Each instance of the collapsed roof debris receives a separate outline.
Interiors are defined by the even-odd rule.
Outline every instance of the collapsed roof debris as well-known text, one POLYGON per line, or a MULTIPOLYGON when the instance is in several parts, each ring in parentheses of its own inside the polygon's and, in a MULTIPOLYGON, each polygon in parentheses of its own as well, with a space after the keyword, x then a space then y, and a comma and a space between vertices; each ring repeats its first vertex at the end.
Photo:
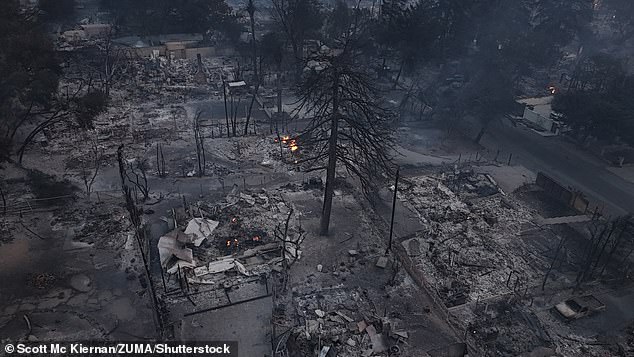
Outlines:
POLYGON ((159 239, 158 246, 160 260, 162 265, 166 267, 172 256, 182 261, 189 263, 193 263, 193 254, 192 249, 185 246, 187 241, 191 241, 190 236, 186 235, 181 232, 174 230, 159 239))
POLYGON ((207 219, 201 218, 193 218, 188 224, 184 232, 187 235, 193 235, 195 238, 191 241, 197 248, 202 242, 202 241, 211 236, 212 232, 218 227, 219 222, 207 219))
POLYGON ((469 301, 476 301, 494 296, 504 289, 510 272, 520 272, 525 283, 538 281, 541 276, 539 261, 527 257, 528 247, 518 238, 523 226, 531 223, 536 215, 528 207, 501 193, 493 181, 484 174, 477 174, 467 169, 445 174, 409 178, 399 190, 406 206, 420 218, 426 228, 421 233, 402 243, 412 258, 439 292, 447 306, 459 305, 469 301))

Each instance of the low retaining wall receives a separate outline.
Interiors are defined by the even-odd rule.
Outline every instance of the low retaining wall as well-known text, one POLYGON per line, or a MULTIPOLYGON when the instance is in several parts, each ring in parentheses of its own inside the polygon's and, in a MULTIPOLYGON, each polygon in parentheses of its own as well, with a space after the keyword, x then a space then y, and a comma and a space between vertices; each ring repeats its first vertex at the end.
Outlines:
POLYGON ((591 202, 581 191, 566 187, 552 178, 542 172, 538 172, 536 179, 536 184, 546 192, 550 194, 558 200, 577 211, 583 214, 593 211, 596 213, 602 213, 603 209, 605 205, 601 202, 591 202))
POLYGON ((431 297, 435 306, 436 310, 441 312, 442 316, 445 320, 448 320, 448 312, 447 308, 442 301, 436 289, 428 282, 424 276, 424 272, 417 268, 412 261, 407 252, 401 243, 401 241, 395 243, 392 250, 401 264, 416 283, 421 288, 431 297))

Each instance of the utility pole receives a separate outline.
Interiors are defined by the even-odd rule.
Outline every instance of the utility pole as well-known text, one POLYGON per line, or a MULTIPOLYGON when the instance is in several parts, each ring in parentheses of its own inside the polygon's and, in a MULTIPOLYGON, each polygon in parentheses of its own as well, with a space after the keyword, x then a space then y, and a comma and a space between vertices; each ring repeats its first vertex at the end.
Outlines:
POLYGON ((229 118, 227 105, 226 88, 225 80, 223 79, 222 83, 223 89, 224 107, 225 111, 226 125, 227 133, 227 137, 230 137, 229 126, 229 118))
POLYGON ((560 251, 561 250, 566 239, 563 236, 560 240, 555 252, 553 259, 544 277, 541 288, 543 292, 545 290, 545 286, 547 282, 549 276, 558 258, 560 251))
POLYGON ((398 184, 400 169, 398 166, 396 172, 396 178, 395 180, 394 191, 392 208, 391 219, 390 228, 389 241, 387 249, 385 253, 387 256, 387 254, 391 249, 392 241, 393 237, 393 233, 394 219, 396 202, 397 198, 398 184))

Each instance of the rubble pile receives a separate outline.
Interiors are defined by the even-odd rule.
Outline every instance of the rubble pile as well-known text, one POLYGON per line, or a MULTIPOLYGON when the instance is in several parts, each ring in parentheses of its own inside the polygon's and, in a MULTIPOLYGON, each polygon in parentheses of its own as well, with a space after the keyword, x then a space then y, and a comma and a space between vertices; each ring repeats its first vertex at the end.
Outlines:
POLYGON ((291 209, 277 193, 264 190, 240 192, 235 186, 223 201, 215 205, 200 201, 188 208, 189 214, 177 218, 177 228, 160 238, 158 245, 162 263, 168 273, 177 274, 185 274, 189 283, 206 285, 225 286, 233 279, 239 276, 248 277, 270 274, 273 270, 282 271, 284 258, 288 261, 301 258, 301 252, 298 248, 299 244, 287 243, 283 252, 279 227, 289 218, 289 227, 287 240, 296 241, 301 234, 294 217, 288 218, 291 209))
POLYGON ((317 293, 299 295, 294 291, 294 300, 299 318, 303 323, 292 329, 293 341, 288 344, 289 351, 307 356, 316 355, 329 355, 328 351, 336 351, 336 356, 364 356, 381 355, 387 353, 399 353, 409 337, 407 330, 399 329, 399 320, 395 318, 384 318, 377 316, 375 307, 368 295, 368 292, 359 288, 353 289, 338 286, 331 289, 323 289, 317 293))
POLYGON ((501 192, 490 177, 470 171, 457 171, 449 175, 444 174, 410 178, 399 190, 407 207, 418 215, 425 228, 416 236, 402 243, 408 253, 441 295, 446 306, 453 306, 488 298, 512 289, 520 289, 541 279, 541 268, 547 263, 530 255, 530 251, 519 237, 523 226, 529 224, 534 216, 533 212, 517 201, 501 192))
POLYGON ((242 163, 253 163, 268 167, 278 167, 282 165, 279 161, 279 148, 270 135, 265 137, 237 137, 228 139, 226 138, 218 138, 213 140, 214 151, 214 155, 225 159, 242 163))
MULTIPOLYGON (((263 137, 240 137, 208 139, 207 147, 213 147, 213 153, 207 153, 206 171, 206 175, 211 176, 215 175, 220 176, 225 176, 235 172, 219 162, 227 162, 238 165, 239 167, 250 166, 261 168, 275 172, 282 172, 293 175, 296 172, 297 166, 294 161, 298 157, 298 153, 292 152, 290 147, 284 146, 280 149, 273 136, 265 136, 263 137), (211 155, 219 160, 210 160, 211 155), (284 160, 280 159, 283 154, 284 160)), ((193 156, 185 160, 180 161, 179 164, 184 170, 187 176, 194 176, 197 172, 197 164, 196 157, 193 156)), ((209 128, 205 128, 204 133, 208 138, 212 136, 209 128)), ((251 179, 247 184, 262 183, 257 181, 257 176, 255 179, 251 179)), ((262 174, 260 169, 257 173, 262 174)))
POLYGON ((544 327, 552 341, 555 351, 561 355, 566 356, 628 356, 632 355, 634 343, 632 345, 632 325, 624 329, 625 336, 621 337, 617 337, 608 333, 589 336, 579 325, 564 319, 553 309, 548 309, 543 311, 537 312, 540 322, 544 327))
POLYGON ((536 350, 540 348, 552 348, 553 346, 550 335, 544 328, 536 315, 529 311, 527 307, 513 299, 509 300, 507 297, 488 300, 473 309, 466 309, 465 313, 460 317, 468 332, 467 338, 475 342, 480 351, 486 351, 486 356, 519 356, 536 350))
POLYGON ((200 75, 201 69, 196 59, 175 59, 169 60, 165 57, 128 60, 124 71, 118 74, 117 79, 122 82, 134 85, 120 87, 122 94, 133 95, 149 95, 151 101, 165 96, 183 100, 187 96, 202 94, 211 95, 213 99, 222 100, 223 96, 222 89, 222 79, 232 82, 236 72, 236 64, 229 57, 211 57, 201 58, 202 76, 200 75))
POLYGON ((74 241, 93 245, 98 248, 120 248, 126 241, 131 230, 121 218, 129 215, 123 207, 104 203, 100 205, 92 205, 87 208, 82 206, 71 209, 65 210, 62 215, 55 216, 51 222, 51 227, 53 231, 67 231, 74 241))

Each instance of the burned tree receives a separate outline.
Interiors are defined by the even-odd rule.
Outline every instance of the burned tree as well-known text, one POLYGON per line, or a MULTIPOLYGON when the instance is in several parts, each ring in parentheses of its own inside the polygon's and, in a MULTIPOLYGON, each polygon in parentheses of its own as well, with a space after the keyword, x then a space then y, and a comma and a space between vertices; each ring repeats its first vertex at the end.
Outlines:
POLYGON ((163 147, 161 143, 157 143, 156 150, 156 162, 157 172, 158 176, 164 178, 167 174, 165 160, 163 153, 163 147))
POLYGON ((100 42, 97 46, 101 53, 102 59, 103 57, 102 70, 99 74, 103 88, 103 92, 106 98, 110 98, 110 92, 113 83, 116 77, 127 60, 126 55, 127 55, 122 48, 118 47, 113 41, 113 31, 111 28, 104 40, 100 42))
POLYGON ((120 169, 120 173, 125 186, 130 185, 134 188, 134 192, 141 191, 144 200, 149 198, 149 188, 147 176, 148 166, 147 158, 137 157, 133 159, 126 159, 123 152, 123 146, 121 146, 118 151, 118 157, 120 169))
POLYGON ((131 160, 128 164, 128 170, 126 171, 129 180, 134 186, 137 189, 143 194, 143 199, 149 199, 149 187, 147 177, 148 164, 146 159, 141 157, 136 158, 131 160))
POLYGON ((226 82, 225 97, 225 102, 226 104, 226 92, 228 91, 230 98, 228 112, 225 104, 225 110, 227 118, 227 136, 230 137, 230 136, 237 137, 238 114, 244 91, 246 87, 246 83, 241 80, 230 82, 226 82), (231 128, 231 135, 229 129, 229 125, 231 128), (237 103, 235 98, 237 95, 237 103))
POLYGON ((229 115, 227 103, 227 85, 225 80, 223 79, 222 83, 223 91, 224 108, 225 112, 226 129, 227 133, 227 137, 230 137, 230 135, 229 115))
POLYGON ((258 73, 258 67, 257 44, 255 32, 255 20, 254 15, 256 9, 253 0, 249 0, 246 10, 249 15, 251 36, 252 63, 253 69, 253 80, 255 84, 250 103, 248 110, 246 114, 246 119, 244 129, 244 136, 248 135, 248 129, 252 113, 252 111, 260 85, 260 76, 258 73))
POLYGON ((54 104, 62 71, 53 44, 37 21, 37 15, 34 11, 23 9, 17 1, 1 1, 0 6, 0 22, 3 26, 0 32, 0 41, 4 44, 0 61, 0 110, 0 159, 5 160, 9 159, 23 129, 30 130, 31 125, 39 126, 40 122, 48 119, 55 110, 54 104))
POLYGON ((32 104, 20 119, 19 125, 15 127, 10 136, 12 141, 18 129, 26 124, 31 124, 28 132, 15 152, 18 164, 21 164, 25 153, 30 144, 40 135, 44 133, 49 129, 74 118, 80 129, 85 130, 93 128, 93 122, 95 117, 107 109, 107 97, 104 91, 93 88, 93 71, 84 72, 82 67, 77 77, 68 78, 63 87, 49 97, 46 107, 36 111, 32 104))
MULTIPOLYGON (((82 79, 75 85, 66 85, 51 97, 46 109, 40 111, 32 112, 31 107, 21 120, 20 127, 30 120, 34 121, 34 127, 29 128, 30 130, 15 153, 17 157, 17 162, 21 165, 26 150, 33 141, 40 135, 46 132, 48 129, 66 121, 75 116, 79 124, 83 119, 78 118, 85 108, 80 99, 85 91, 88 83, 82 79)), ((11 140, 16 132, 11 133, 11 140)), ((86 129, 86 127, 80 124, 80 127, 86 129)), ((92 116, 98 114, 93 112, 92 116)), ((102 107, 99 111, 103 110, 102 107)))
MULTIPOLYGON (((246 117, 244 129, 244 136, 248 136, 248 128, 249 126, 252 113, 253 107, 255 103, 256 99, 259 90, 260 84, 258 79, 255 84, 250 102, 246 115, 246 117)), ((255 127, 255 121, 254 119, 253 123, 254 129, 255 127)))
POLYGON ((291 47, 297 65, 296 72, 300 76, 303 63, 305 40, 310 37, 313 32, 317 31, 321 28, 323 20, 321 4, 317 1, 313 0, 272 0, 275 20, 283 30, 287 40, 291 47))
POLYGON ((269 124, 270 133, 273 133, 273 118, 276 118, 276 128, 277 126, 277 122, 282 114, 282 81, 281 77, 282 73, 282 65, 284 58, 284 44, 281 36, 274 32, 271 32, 264 35, 262 39, 261 51, 264 62, 269 61, 275 65, 276 77, 276 96, 277 116, 271 115, 269 124))
POLYGON ((247 14, 248 13, 249 17, 251 36, 252 63, 253 67, 253 74, 254 82, 257 83, 259 82, 258 70, 257 51, 257 42, 255 32, 255 16, 254 18, 256 8, 253 0, 249 0, 246 9, 247 14))
POLYGON ((298 162, 304 164, 309 171, 326 169, 327 175, 320 228, 320 235, 328 235, 337 164, 342 164, 346 171, 358 177, 365 193, 370 193, 384 174, 392 171, 390 151, 393 143, 392 131, 390 127, 390 113, 382 107, 378 95, 378 90, 372 85, 371 78, 354 62, 354 51, 347 46, 342 50, 322 52, 311 58, 301 83, 298 88, 299 105, 295 113, 303 112, 312 119, 300 136, 301 140, 313 155, 298 162))
POLYGON ((234 105, 234 98, 232 94, 231 101, 231 107, 232 111, 231 122, 232 133, 233 137, 237 137, 237 131, 238 113, 242 98, 241 95, 238 99, 237 104, 234 105))
POLYGON ((294 212, 293 207, 289 207, 285 201, 284 203, 289 209, 284 225, 279 224, 275 227, 274 232, 275 238, 283 243, 282 250, 282 262, 284 270, 283 285, 283 290, 286 290, 289 274, 288 276, 288 271, 293 264, 298 260, 299 256, 300 246, 305 237, 305 232, 300 229, 297 236, 293 239, 289 233, 289 225, 294 212))
POLYGON ((461 110, 477 119, 480 125, 480 129, 474 139, 475 144, 479 144, 489 127, 497 120, 499 120, 512 111, 515 105, 515 102, 512 91, 508 88, 513 88, 509 74, 503 70, 501 70, 497 64, 492 61, 483 66, 481 70, 464 86, 458 96, 458 98, 462 104, 461 110))
POLYGON ((624 265, 634 248, 632 248, 632 223, 630 215, 610 220, 605 221, 597 219, 593 220, 590 229, 590 240, 586 245, 584 253, 576 279, 576 289, 579 289, 583 283, 592 279, 599 267, 602 267, 599 276, 603 275, 608 265, 612 265, 616 270, 624 268, 618 264, 624 265))
POLYGON ((0 185, 0 197, 2 200, 3 206, 2 211, 3 215, 6 215, 7 211, 7 203, 5 193, 2 187, 2 185, 0 185))
POLYGON ((90 198, 92 191, 92 187, 102 165, 103 159, 104 157, 102 148, 99 148, 95 140, 92 140, 89 156, 81 161, 81 167, 80 176, 84 184, 86 192, 86 197, 90 198))
POLYGON ((198 176, 201 177, 205 175, 206 158, 204 144, 204 136, 201 132, 200 115, 201 117, 202 112, 198 112, 195 117, 193 123, 194 137, 196 146, 196 150, 198 169, 198 176))
POLYGON ((148 283, 151 297, 151 301, 154 313, 153 315, 154 321, 157 331, 157 335, 160 339, 163 335, 163 322, 162 315, 159 308, 160 304, 157 297, 150 269, 149 245, 148 247, 149 240, 142 217, 143 210, 136 205, 132 197, 132 191, 128 183, 132 182, 128 174, 129 164, 125 158, 124 153, 124 145, 119 145, 117 152, 117 158, 121 182, 122 192, 125 198, 125 206, 130 216, 130 222, 134 230, 134 236, 137 242, 142 259, 145 274, 145 278, 148 283))

